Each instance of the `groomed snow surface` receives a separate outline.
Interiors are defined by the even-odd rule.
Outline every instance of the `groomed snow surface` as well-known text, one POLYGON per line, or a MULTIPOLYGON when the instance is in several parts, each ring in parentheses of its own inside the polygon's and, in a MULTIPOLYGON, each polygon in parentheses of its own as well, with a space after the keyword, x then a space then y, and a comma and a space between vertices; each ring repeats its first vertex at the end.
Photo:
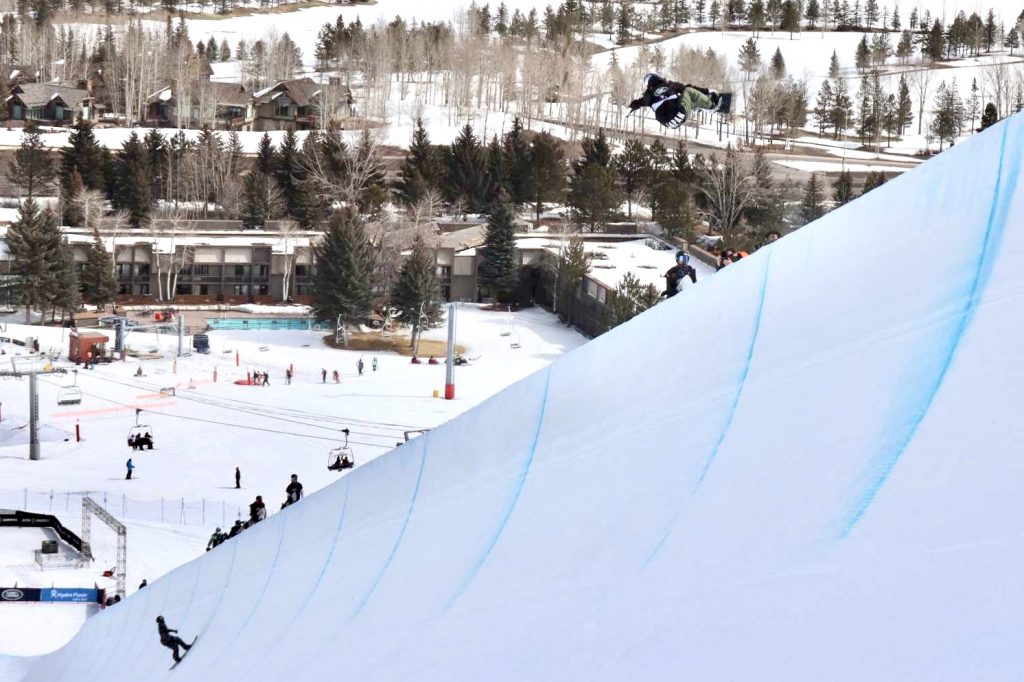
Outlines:
MULTIPOLYGON (((1018 351, 1024 296, 1021 163, 1024 117, 1015 116, 748 258, 555 362, 442 426, 363 467, 90 620, 68 647, 32 662, 24 680, 279 680, 283 678, 377 680, 1014 680, 1024 665, 1020 533, 1024 469, 1018 452, 1024 429, 1017 411, 1024 398, 1024 357, 1018 351), (173 674, 152 622, 158 613, 199 643, 173 674)), ((261 433, 249 446, 272 457, 281 455, 261 433)))
MULTIPOLYGON (((0 380, 0 507, 56 514, 72 531, 80 531, 81 495, 87 492, 128 526, 128 591, 133 592, 144 577, 151 582, 202 553, 215 526, 227 529, 258 493, 264 496, 270 514, 278 511, 290 473, 297 473, 308 494, 338 480, 339 474, 327 470, 328 452, 342 441, 341 429, 348 426, 357 463, 360 467, 404 440, 404 430, 433 428, 586 341, 540 308, 508 314, 463 304, 458 311, 458 340, 474 363, 456 370, 456 401, 434 399, 433 390, 444 391, 445 366, 413 365, 403 356, 332 350, 321 344, 322 331, 210 331, 212 354, 173 359, 177 336, 129 333, 128 346, 144 353, 162 350, 164 358, 135 360, 78 371, 77 382, 84 395, 81 405, 57 406, 59 385, 72 383, 71 375, 39 378, 41 462, 27 461, 27 380, 0 380), (139 420, 154 434, 155 450, 134 453, 125 445, 136 407, 144 408, 139 420), (270 373, 270 387, 240 386, 232 383, 253 371, 270 373), (520 348, 513 350, 503 333, 513 322, 520 348), (136 467, 132 481, 125 481, 125 462, 132 455, 136 467), (242 469, 242 490, 234 490, 234 466, 242 469), (286 386, 283 372, 293 364, 296 378, 286 386), (175 397, 160 396, 160 389, 175 387, 175 397), (80 426, 83 441, 75 443, 75 423, 80 426), (321 383, 321 367, 328 370, 328 384, 321 383), (364 359, 364 376, 358 376, 357 362, 364 359), (337 368, 341 382, 335 385, 330 374, 337 368)), ((31 554, 49 535, 39 530, 0 529, 0 586, 114 587, 114 582, 99 575, 116 563, 115 535, 94 519, 93 540, 96 563, 85 569, 37 569, 31 554)), ((81 605, 0 604, 0 680, 6 681, 2 655, 42 654, 60 647, 74 635, 87 615, 81 605)), ((7 324, 1 335, 8 338, 39 337, 41 349, 67 349, 67 330, 7 324)), ((309 313, 297 306, 246 306, 248 312, 309 313)), ((6 342, 0 365, 9 370, 9 359, 25 349, 6 342)), ((427 332, 429 338, 444 339, 445 328, 427 332)))

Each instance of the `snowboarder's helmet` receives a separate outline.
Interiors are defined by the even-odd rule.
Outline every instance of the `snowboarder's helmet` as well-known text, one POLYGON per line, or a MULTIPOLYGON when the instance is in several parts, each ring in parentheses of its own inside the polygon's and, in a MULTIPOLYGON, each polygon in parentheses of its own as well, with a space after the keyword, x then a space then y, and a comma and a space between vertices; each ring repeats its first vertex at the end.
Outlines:
POLYGON ((291 474, 291 478, 293 479, 297 479, 297 474, 293 474, 295 473, 291 474))
POLYGON ((676 255, 676 259, 677 263, 687 264, 689 260, 689 255, 683 251, 679 251, 676 255))
POLYGON ((156 618, 156 622, 161 623, 165 622, 163 616, 157 616, 156 618))
POLYGON ((650 87, 652 80, 660 80, 660 78, 657 74, 653 73, 649 73, 645 75, 643 80, 645 87, 650 87))

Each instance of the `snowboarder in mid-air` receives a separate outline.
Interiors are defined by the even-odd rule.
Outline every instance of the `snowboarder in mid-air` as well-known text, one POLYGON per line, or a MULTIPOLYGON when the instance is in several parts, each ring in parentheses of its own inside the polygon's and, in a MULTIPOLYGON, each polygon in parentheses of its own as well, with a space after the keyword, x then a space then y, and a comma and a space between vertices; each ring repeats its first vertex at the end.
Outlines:
POLYGON ((182 656, 179 652, 179 648, 183 648, 185 652, 189 651, 192 645, 185 643, 177 634, 177 630, 168 628, 164 620, 163 616, 157 616, 156 620, 160 638, 160 643, 164 646, 172 649, 175 664, 181 661, 182 656))
POLYGON ((668 128, 678 128, 683 125, 694 110, 699 109, 728 113, 732 95, 728 93, 720 94, 714 90, 667 80, 654 73, 649 73, 644 77, 645 91, 640 97, 631 101, 629 107, 632 112, 646 105, 653 110, 659 123, 668 128))
POLYGON ((689 277, 695 284, 697 280, 695 269, 689 265, 689 255, 683 251, 679 251, 676 255, 676 265, 669 269, 665 274, 666 282, 666 289, 663 295, 667 297, 672 297, 682 289, 682 282, 684 278, 689 277))

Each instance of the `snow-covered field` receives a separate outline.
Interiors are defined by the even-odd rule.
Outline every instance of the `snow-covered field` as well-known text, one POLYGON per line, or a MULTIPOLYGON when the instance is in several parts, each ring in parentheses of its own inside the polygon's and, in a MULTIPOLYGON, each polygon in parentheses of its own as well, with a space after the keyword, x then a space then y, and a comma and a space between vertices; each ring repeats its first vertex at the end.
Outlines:
MULTIPOLYGON (((78 372, 77 381, 84 395, 81 405, 60 407, 56 403, 60 384, 72 383, 55 375, 40 378, 42 460, 27 460, 27 380, 0 380, 0 508, 21 508, 27 498, 29 511, 55 512, 73 530, 79 530, 80 492, 87 491, 128 525, 128 588, 132 592, 144 577, 151 581, 203 553, 213 527, 229 525, 259 493, 272 513, 279 508, 290 473, 297 473, 309 493, 339 479, 327 469, 328 451, 341 443, 346 426, 358 465, 363 465, 404 441, 404 431, 434 428, 586 341, 540 308, 514 313, 519 349, 512 349, 504 332, 510 315, 461 304, 458 309, 458 340, 474 363, 456 369, 456 401, 432 398, 445 384, 445 366, 413 365, 403 356, 334 350, 322 345, 319 334, 300 331, 211 331, 212 354, 173 359, 177 338, 130 333, 129 346, 141 351, 162 350, 165 358, 127 361, 78 372), (132 452, 125 443, 138 406, 144 410, 139 419, 155 437, 154 451, 132 452), (270 373, 269 387, 234 385, 251 370, 270 373), (125 480, 125 462, 132 455, 136 467, 132 481, 125 480), (234 467, 242 469, 242 490, 234 490, 234 467), (283 372, 294 365, 295 380, 286 386, 283 372), (175 397, 160 397, 160 388, 175 387, 175 397), (356 363, 364 358, 365 374, 358 377, 356 363), (81 428, 82 442, 75 443, 75 424, 81 428), (321 367, 328 370, 328 384, 321 383, 321 367), (330 377, 336 368, 342 376, 338 385, 330 377), (372 371, 372 358, 378 359, 378 371, 372 371)), ((46 537, 38 530, 0 531, 0 586, 113 586, 99 574, 114 564, 115 538, 98 522, 92 523, 97 561, 90 569, 37 570, 30 553, 46 537)), ((35 604, 0 609, 0 654, 33 654, 55 649, 72 636, 84 617, 84 609, 35 604)), ((6 337, 39 336, 42 350, 67 346, 63 330, 7 324, 6 337)), ((0 364, 9 369, 8 358, 24 349, 9 344, 0 364)), ((428 332, 428 338, 445 338, 445 328, 428 332)))

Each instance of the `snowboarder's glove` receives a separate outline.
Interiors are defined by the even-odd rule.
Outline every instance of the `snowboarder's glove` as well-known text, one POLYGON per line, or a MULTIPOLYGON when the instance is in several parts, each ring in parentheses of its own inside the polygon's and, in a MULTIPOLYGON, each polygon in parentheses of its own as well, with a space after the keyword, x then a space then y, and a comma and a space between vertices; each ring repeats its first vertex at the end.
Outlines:
POLYGON ((642 100, 638 98, 631 101, 628 106, 631 111, 635 111, 643 106, 642 100))

